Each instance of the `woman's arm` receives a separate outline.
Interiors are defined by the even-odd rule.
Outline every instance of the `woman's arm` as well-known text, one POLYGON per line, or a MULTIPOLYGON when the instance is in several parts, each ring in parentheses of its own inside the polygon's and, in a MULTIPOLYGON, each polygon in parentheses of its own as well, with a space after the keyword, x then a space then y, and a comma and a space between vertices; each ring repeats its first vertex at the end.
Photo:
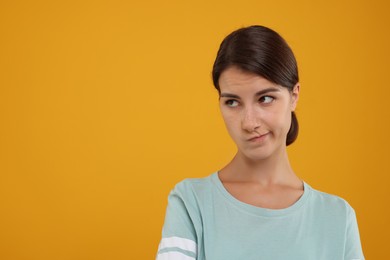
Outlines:
POLYGON ((178 184, 171 192, 168 198, 168 204, 162 234, 162 238, 158 249, 157 260, 197 260, 197 246, 196 223, 197 221, 193 213, 193 206, 190 199, 184 197, 182 192, 187 192, 181 188, 182 184, 178 184))
POLYGON ((350 208, 347 221, 346 234, 345 251, 345 255, 344 259, 347 260, 363 260, 365 259, 363 254, 362 249, 359 232, 356 215, 354 209, 350 208))

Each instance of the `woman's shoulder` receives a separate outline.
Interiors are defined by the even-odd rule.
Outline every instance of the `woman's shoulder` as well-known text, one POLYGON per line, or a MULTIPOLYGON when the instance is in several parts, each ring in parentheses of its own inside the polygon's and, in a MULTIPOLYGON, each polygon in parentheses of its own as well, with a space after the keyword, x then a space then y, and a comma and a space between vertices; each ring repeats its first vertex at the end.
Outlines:
POLYGON ((184 179, 176 184, 172 191, 178 193, 182 194, 195 193, 201 193, 207 190, 212 188, 212 180, 215 174, 215 173, 212 174, 205 177, 193 178, 188 178, 184 179))
POLYGON ((346 211, 354 211, 352 207, 347 200, 342 197, 338 195, 322 191, 323 190, 318 190, 309 186, 311 190, 312 196, 312 203, 317 206, 315 207, 326 208, 331 208, 334 210, 338 209, 346 211))

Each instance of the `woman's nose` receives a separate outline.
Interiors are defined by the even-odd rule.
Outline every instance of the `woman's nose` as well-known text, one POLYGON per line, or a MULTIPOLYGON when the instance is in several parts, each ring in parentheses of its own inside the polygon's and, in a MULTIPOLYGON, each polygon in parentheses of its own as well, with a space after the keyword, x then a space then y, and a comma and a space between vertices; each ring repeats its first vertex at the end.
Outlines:
POLYGON ((254 130, 260 126, 259 119, 256 112, 252 108, 248 108, 243 111, 242 122, 242 128, 247 131, 249 132, 253 132, 254 130))

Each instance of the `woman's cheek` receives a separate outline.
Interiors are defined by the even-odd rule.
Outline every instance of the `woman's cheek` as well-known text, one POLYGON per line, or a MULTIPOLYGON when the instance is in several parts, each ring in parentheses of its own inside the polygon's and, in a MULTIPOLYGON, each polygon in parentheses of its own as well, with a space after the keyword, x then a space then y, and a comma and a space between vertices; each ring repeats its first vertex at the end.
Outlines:
POLYGON ((237 119, 237 115, 235 115, 232 113, 223 113, 223 118, 228 132, 233 139, 237 136, 239 131, 240 131, 240 121, 238 117, 237 119))

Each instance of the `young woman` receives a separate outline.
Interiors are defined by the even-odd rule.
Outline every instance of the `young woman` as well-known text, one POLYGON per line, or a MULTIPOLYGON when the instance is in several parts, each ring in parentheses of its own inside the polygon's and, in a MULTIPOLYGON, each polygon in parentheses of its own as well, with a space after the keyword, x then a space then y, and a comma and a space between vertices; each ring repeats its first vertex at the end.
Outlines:
POLYGON ((294 142, 298 133, 298 122, 294 112, 298 100, 300 87, 296 60, 290 48, 281 36, 271 29, 261 26, 253 26, 237 30, 226 37, 220 47, 213 68, 213 83, 219 94, 220 109, 229 134, 237 146, 237 152, 232 161, 220 170, 205 178, 197 179, 187 179, 177 184, 170 194, 162 236, 157 256, 157 260, 257 260, 262 259, 277 260, 282 259, 295 260, 351 260, 364 259, 361 247, 356 217, 353 208, 342 198, 315 190, 295 174, 289 163, 286 146, 294 142))

